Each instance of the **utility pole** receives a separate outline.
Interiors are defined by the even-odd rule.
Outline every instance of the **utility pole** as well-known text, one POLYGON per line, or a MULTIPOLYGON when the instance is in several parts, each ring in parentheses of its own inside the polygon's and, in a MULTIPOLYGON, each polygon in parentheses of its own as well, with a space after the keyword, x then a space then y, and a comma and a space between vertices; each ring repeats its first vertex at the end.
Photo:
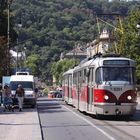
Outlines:
POLYGON ((9 0, 7 2, 7 53, 6 51, 7 57, 7 62, 6 66, 7 64, 6 68, 7 66, 6 70, 6 74, 9 75, 10 63, 9 49, 10 39, 10 4, 9 0))
POLYGON ((8 0, 7 5, 8 5, 7 12, 8 16, 7 21, 8 25, 7 23, 7 48, 9 49, 10 35, 10 4, 9 0, 8 0))
MULTIPOLYGON (((19 41, 20 29, 22 26, 21 20, 19 24, 18 22, 16 29, 17 28, 18 33, 17 40, 17 45, 16 50, 17 54, 16 59, 16 73, 18 71, 19 67, 19 41)), ((22 53, 21 51, 20 53, 22 53)), ((21 56, 20 55, 20 57, 21 57, 21 56)))
POLYGON ((9 55, 10 49, 10 6, 12 2, 12 0, 7 0, 7 62, 6 66, 7 64, 6 68, 7 66, 6 72, 8 76, 10 73, 10 53, 9 55))

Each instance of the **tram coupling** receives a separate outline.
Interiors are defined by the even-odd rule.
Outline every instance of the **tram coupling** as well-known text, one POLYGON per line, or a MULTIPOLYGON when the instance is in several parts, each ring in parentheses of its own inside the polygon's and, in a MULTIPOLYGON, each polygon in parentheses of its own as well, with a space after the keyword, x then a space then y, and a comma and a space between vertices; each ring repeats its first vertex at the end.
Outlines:
POLYGON ((118 109, 115 110, 116 115, 121 115, 121 111, 118 109))

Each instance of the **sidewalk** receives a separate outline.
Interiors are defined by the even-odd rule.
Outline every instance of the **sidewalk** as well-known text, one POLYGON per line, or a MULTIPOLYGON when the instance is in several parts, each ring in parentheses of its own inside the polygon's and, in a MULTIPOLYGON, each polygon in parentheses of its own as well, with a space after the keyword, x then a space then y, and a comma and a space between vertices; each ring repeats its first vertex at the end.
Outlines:
POLYGON ((18 109, 15 109, 15 112, 3 112, 1 106, 0 111, 0 140, 42 140, 40 126, 38 116, 37 110, 35 109, 27 108, 23 109, 23 112, 19 112, 18 109))

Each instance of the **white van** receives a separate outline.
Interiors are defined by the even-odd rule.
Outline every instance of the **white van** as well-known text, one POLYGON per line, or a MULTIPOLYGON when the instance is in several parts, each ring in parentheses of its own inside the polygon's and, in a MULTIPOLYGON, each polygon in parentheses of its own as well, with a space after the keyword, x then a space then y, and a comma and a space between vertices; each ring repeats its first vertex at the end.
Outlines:
POLYGON ((36 95, 34 91, 35 88, 34 77, 33 75, 22 75, 18 74, 20 75, 16 74, 18 75, 12 75, 10 79, 10 86, 12 93, 13 100, 16 105, 17 99, 14 99, 16 90, 19 84, 22 85, 25 91, 24 104, 28 105, 32 105, 32 107, 35 107, 36 103, 36 95))

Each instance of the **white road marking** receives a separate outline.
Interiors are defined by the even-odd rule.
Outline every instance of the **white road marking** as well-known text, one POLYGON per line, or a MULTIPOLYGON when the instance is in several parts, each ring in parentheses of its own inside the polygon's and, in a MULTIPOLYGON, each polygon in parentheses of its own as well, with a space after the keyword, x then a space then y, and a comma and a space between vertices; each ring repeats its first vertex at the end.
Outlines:
POLYGON ((111 140, 116 140, 116 139, 107 133, 103 130, 96 126, 91 122, 83 117, 74 112, 68 108, 64 106, 64 107, 75 115, 83 120, 89 124, 93 127, 95 128, 102 133, 111 140))

